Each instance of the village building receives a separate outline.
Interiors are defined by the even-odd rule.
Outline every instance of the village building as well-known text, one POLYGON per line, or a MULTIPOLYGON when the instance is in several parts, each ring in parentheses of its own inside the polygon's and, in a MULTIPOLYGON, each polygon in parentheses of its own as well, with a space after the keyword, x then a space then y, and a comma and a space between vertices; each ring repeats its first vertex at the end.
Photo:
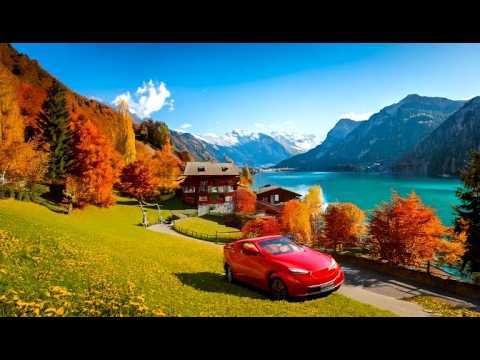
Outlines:
POLYGON ((211 212, 226 214, 234 212, 234 204, 233 195, 238 186, 241 170, 233 163, 201 162, 187 162, 184 172, 184 180, 181 185, 182 191, 182 199, 187 204, 197 206, 199 216, 207 214, 211 212))
POLYGON ((260 188, 256 191, 257 199, 257 209, 265 212, 266 214, 277 215, 279 214, 284 203, 290 200, 297 199, 301 198, 301 194, 296 193, 292 191, 281 187, 275 186, 269 184, 260 188))
POLYGON ((257 195, 257 199, 274 205, 279 204, 295 199, 299 199, 302 195, 287 189, 281 187, 275 186, 268 184, 258 189, 256 193, 257 195))

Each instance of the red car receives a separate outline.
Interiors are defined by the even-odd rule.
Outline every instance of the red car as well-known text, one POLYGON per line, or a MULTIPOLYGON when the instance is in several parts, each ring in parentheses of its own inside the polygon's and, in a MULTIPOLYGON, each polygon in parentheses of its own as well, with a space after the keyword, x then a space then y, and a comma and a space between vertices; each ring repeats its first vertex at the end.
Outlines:
POLYGON ((331 256, 309 248, 305 246, 298 245, 288 238, 281 235, 275 235, 235 241, 224 246, 224 267, 227 280, 231 282, 238 280, 269 292, 274 299, 284 299, 288 297, 297 297, 320 294, 330 293, 338 289, 344 281, 344 274, 341 268, 331 256))

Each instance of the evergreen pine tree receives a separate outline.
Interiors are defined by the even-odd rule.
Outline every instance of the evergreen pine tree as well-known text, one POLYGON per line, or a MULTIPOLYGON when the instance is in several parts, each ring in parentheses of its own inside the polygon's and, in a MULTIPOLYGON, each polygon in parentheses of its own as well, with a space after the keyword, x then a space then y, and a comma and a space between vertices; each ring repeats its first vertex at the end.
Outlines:
POLYGON ((466 169, 462 172, 460 176, 465 186, 457 191, 457 196, 460 200, 461 204, 455 207, 457 215, 455 223, 455 230, 458 233, 465 229, 467 234, 466 250, 464 255, 462 269, 466 264, 470 264, 470 272, 480 272, 480 151, 473 151, 471 155, 466 169))
POLYGON ((49 145, 49 157, 48 176, 54 183, 58 184, 63 182, 68 174, 73 162, 72 143, 72 132, 70 124, 71 120, 68 112, 65 91, 58 82, 55 82, 49 90, 47 97, 42 106, 42 110, 39 115, 38 123, 42 131, 42 136, 45 143, 49 145))

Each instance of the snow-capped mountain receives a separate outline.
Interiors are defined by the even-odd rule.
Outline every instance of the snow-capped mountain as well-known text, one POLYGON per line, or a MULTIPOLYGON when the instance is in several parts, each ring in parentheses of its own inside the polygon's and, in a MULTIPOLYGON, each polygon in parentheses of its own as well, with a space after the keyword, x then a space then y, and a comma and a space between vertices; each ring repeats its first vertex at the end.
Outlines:
POLYGON ((241 129, 235 129, 230 132, 222 135, 218 135, 213 133, 209 133, 196 137, 207 142, 214 145, 225 146, 233 146, 250 142, 258 140, 260 134, 241 129))
POLYGON ((312 134, 304 134, 281 132, 273 132, 269 135, 279 142, 293 154, 303 153, 317 146, 321 143, 320 137, 316 135, 312 134))
POLYGON ((318 144, 313 135, 304 135, 281 133, 276 133, 271 135, 240 129, 236 129, 232 131, 221 135, 209 133, 200 135, 192 135, 196 140, 204 143, 212 157, 218 160, 230 159, 239 164, 243 164, 253 166, 267 166, 275 164, 296 154, 306 151, 318 144))

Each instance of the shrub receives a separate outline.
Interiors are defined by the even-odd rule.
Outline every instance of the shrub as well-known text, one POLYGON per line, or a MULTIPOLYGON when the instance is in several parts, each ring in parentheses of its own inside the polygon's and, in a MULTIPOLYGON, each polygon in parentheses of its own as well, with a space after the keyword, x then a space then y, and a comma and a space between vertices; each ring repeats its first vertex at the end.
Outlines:
POLYGON ((241 230, 244 236, 248 238, 271 235, 276 235, 281 234, 281 227, 279 221, 274 217, 260 217, 249 221, 243 226, 241 230))

